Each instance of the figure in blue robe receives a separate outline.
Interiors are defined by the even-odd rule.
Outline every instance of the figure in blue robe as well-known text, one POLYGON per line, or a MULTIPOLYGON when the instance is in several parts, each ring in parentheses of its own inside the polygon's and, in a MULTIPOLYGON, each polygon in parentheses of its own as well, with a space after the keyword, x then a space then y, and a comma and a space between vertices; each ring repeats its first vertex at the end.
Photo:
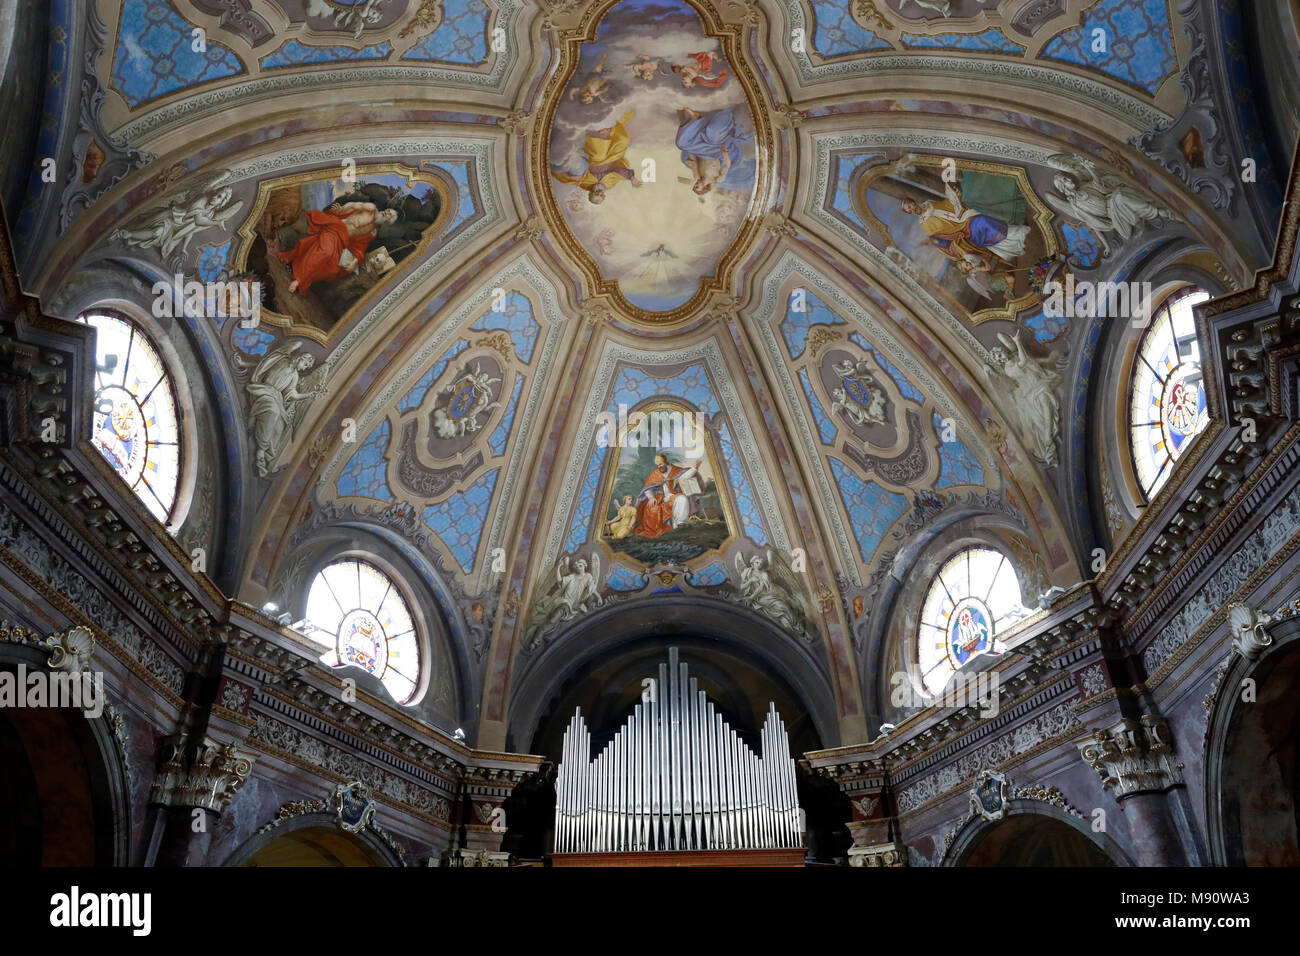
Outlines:
POLYGON ((751 187, 755 171, 755 159, 745 155, 744 144, 753 138, 752 132, 744 132, 737 123, 733 108, 702 112, 687 108, 678 111, 679 125, 676 144, 681 151, 682 162, 693 172, 693 180, 682 180, 692 183, 692 188, 701 198, 715 186, 724 189, 744 190, 751 187))

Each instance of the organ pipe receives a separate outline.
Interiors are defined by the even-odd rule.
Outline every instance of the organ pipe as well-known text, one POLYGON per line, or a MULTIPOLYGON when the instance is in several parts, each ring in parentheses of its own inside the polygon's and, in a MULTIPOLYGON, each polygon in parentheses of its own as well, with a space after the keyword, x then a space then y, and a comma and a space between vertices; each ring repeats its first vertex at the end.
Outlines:
POLYGON ((756 754, 721 717, 678 657, 678 648, 671 648, 648 692, 604 749, 593 760, 591 736, 579 707, 565 730, 556 785, 555 851, 561 853, 638 852, 669 850, 796 848, 801 847, 795 771, 786 728, 771 702, 760 735, 760 752, 756 754))

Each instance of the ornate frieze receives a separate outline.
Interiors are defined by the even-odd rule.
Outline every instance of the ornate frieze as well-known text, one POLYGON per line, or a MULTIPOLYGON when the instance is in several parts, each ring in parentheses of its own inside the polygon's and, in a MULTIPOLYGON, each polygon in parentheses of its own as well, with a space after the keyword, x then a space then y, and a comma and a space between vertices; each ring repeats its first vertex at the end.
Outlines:
POLYGON ((356 755, 330 745, 326 742, 263 714, 258 714, 256 726, 250 736, 250 743, 313 772, 326 774, 340 780, 354 780, 366 785, 370 791, 407 808, 427 819, 447 823, 450 810, 449 801, 446 797, 366 761, 356 755))
POLYGON ((1212 576, 1187 602, 1155 639, 1143 650, 1143 661, 1148 675, 1153 675, 1182 648, 1187 641, 1220 614, 1233 596, 1295 536, 1300 533, 1300 489, 1296 489, 1282 501, 1240 548, 1218 567, 1212 576))
POLYGON ((1069 733, 1077 723, 1077 718, 1069 702, 1064 702, 1005 732, 983 747, 970 749, 955 760, 900 791, 898 801, 899 813, 914 810, 959 788, 983 768, 1003 765, 1024 757, 1034 748, 1069 733))

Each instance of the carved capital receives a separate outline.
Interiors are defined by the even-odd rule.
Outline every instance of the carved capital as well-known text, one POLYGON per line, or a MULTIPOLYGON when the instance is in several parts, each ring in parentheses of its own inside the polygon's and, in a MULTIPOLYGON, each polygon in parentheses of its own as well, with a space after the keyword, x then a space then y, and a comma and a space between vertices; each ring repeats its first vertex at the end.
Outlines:
POLYGON ((196 745, 189 745, 187 735, 181 734, 164 739, 162 761, 151 790, 151 803, 172 807, 193 807, 222 813, 248 778, 255 756, 238 750, 233 743, 221 744, 206 738, 196 745))
POLYGON ((447 851, 442 858, 442 867, 507 867, 511 865, 512 855, 504 851, 481 850, 461 848, 447 851))
POLYGON ((854 867, 900 867, 908 865, 908 856, 906 846, 900 843, 893 842, 862 847, 856 846, 848 848, 849 866, 854 867))
POLYGON ((1117 799, 1134 793, 1161 791, 1182 783, 1182 764, 1174 761, 1171 735, 1165 718, 1155 715, 1144 715, 1140 721, 1125 717, 1106 730, 1094 729, 1091 740, 1079 745, 1080 755, 1099 775, 1104 789, 1113 789, 1117 799))

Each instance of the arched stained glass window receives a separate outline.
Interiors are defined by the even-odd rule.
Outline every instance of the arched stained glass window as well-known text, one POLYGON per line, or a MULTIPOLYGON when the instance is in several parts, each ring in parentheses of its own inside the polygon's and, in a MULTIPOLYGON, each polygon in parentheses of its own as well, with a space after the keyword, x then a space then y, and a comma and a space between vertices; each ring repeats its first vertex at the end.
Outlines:
POLYGON ((330 564, 317 575, 309 589, 303 632, 327 649, 320 659, 330 666, 356 666, 379 678, 392 697, 399 703, 409 703, 415 694, 419 683, 421 661, 414 619, 406 600, 390 577, 369 563, 355 559, 344 559, 330 564))
POLYGON ((1207 423, 1208 414, 1192 307, 1210 297, 1202 290, 1191 290, 1172 296, 1160 309, 1139 345, 1130 386, 1129 426, 1135 471, 1144 496, 1149 500, 1163 486, 1176 462, 1207 423))
POLYGON ((181 453, 177 407, 172 382, 155 346, 141 328, 121 314, 95 310, 77 318, 96 329, 96 364, 92 442, 160 522, 169 523, 175 508, 180 481, 181 453))
POLYGON ((1011 563, 999 551, 978 547, 964 550, 947 561, 932 581, 923 605, 918 638, 918 657, 923 687, 928 694, 937 695, 943 690, 952 674, 978 656, 993 650, 997 632, 1028 613, 1021 603, 1019 582, 1011 563))

